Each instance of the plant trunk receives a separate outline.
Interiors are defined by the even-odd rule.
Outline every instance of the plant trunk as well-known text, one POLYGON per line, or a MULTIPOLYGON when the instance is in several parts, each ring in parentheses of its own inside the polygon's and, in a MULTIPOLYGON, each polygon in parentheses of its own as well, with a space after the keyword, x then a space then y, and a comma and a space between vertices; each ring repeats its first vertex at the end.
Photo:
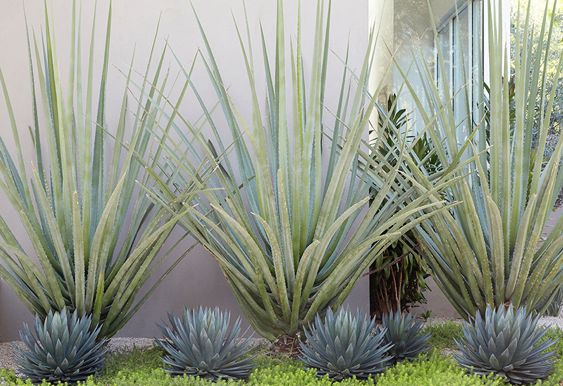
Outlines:
MULTIPOLYGON (((375 317, 379 320, 383 314, 385 314, 402 310, 401 297, 402 275, 394 266, 388 268, 390 272, 390 277, 385 280, 382 275, 375 273, 371 274, 369 280, 370 312, 371 318, 375 317)), ((374 271, 377 267, 373 267, 374 271)))
POLYGON ((299 334, 294 335, 283 335, 278 338, 273 344, 273 352, 276 354, 280 354, 289 356, 294 358, 298 356, 299 352, 299 348, 300 340, 299 334))

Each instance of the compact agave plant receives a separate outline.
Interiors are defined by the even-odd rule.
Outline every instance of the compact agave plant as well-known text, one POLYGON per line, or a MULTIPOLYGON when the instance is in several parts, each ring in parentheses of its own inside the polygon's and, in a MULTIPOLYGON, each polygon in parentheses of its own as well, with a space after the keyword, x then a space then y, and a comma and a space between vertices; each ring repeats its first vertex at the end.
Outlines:
POLYGON ((317 375, 322 376, 326 375, 335 380, 341 380, 354 376, 359 379, 365 379, 372 375, 381 372, 390 364, 392 359, 388 354, 392 345, 383 343, 385 331, 376 329, 375 320, 369 318, 358 311, 354 314, 346 310, 340 310, 335 314, 329 309, 324 317, 317 315, 312 325, 304 330, 306 340, 300 344, 300 358, 308 367, 317 369, 317 375))
POLYGON ((415 319, 412 315, 399 312, 394 312, 383 315, 380 328, 385 331, 384 336, 384 343, 393 345, 388 353, 393 356, 395 361, 405 360, 409 360, 428 350, 428 342, 430 334, 421 334, 422 324, 415 319))
POLYGON ((457 361, 464 367, 477 374, 484 375, 492 373, 502 376, 512 383, 517 384, 527 384, 547 377, 553 369, 553 362, 554 352, 546 350, 556 342, 549 340, 542 340, 546 330, 537 327, 539 316, 529 316, 523 307, 516 310, 512 307, 499 306, 496 310, 488 306, 483 317, 478 312, 474 321, 465 323, 463 329, 463 338, 456 342, 460 352, 455 355, 457 361))
POLYGON ((254 348, 250 341, 252 336, 248 334, 240 334, 241 328, 241 321, 238 317, 231 329, 230 324, 230 313, 217 309, 200 308, 196 310, 186 309, 180 318, 169 314, 170 326, 161 326, 164 339, 157 340, 157 345, 163 349, 166 354, 163 358, 168 373, 172 375, 186 375, 197 376, 212 380, 223 379, 242 379, 247 378, 253 368, 251 352, 254 348))
POLYGON ((33 331, 26 323, 20 332, 20 336, 27 349, 19 352, 18 357, 20 371, 35 384, 44 380, 54 383, 59 382, 73 383, 84 380, 101 369, 106 351, 106 339, 97 340, 101 327, 92 326, 91 316, 80 317, 76 311, 71 313, 65 309, 60 312, 49 312, 43 321, 40 317, 36 317, 33 331))

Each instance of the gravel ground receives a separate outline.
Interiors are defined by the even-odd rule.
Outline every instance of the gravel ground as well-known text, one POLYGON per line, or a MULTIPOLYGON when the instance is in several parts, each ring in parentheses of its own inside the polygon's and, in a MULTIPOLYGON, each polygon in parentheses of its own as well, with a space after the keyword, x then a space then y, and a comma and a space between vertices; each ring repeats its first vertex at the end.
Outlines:
MULTIPOLYGON (((113 353, 119 353, 131 351, 136 348, 149 348, 153 346, 153 339, 149 338, 112 338, 108 345, 108 352, 113 353)), ((20 349, 26 348, 21 341, 14 341, 12 342, 0 343, 0 368, 5 368, 14 370, 17 368, 16 361, 16 352, 20 349)))
POLYGON ((13 342, 0 343, 0 368, 15 369, 16 367, 16 359, 15 354, 18 349, 24 347, 23 343, 18 341, 13 342))
POLYGON ((549 327, 558 328, 562 330, 563 330, 563 318, 560 313, 560 317, 542 317, 539 322, 540 325, 549 327))
MULTIPOLYGON (((556 328, 563 330, 563 315, 559 314, 561 315, 557 317, 541 317, 538 324, 541 326, 556 328)), ((437 325, 448 322, 461 323, 464 321, 461 319, 434 318, 429 318, 424 324, 427 325, 437 325)))

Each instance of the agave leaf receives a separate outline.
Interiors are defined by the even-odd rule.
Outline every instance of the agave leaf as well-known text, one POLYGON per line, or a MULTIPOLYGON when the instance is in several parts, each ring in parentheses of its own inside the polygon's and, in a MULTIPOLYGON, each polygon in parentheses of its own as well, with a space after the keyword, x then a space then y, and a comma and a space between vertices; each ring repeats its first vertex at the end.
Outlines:
POLYGON ((230 314, 221 312, 217 309, 208 309, 200 308, 196 310, 186 309, 180 318, 169 314, 170 326, 162 326, 161 328, 164 338, 156 341, 157 345, 165 351, 163 361, 166 365, 166 371, 172 375, 193 375, 212 380, 225 379, 236 379, 247 378, 252 369, 253 349, 248 337, 240 336, 240 319, 236 320, 234 324, 230 325, 230 314))
POLYGON ((460 352, 454 355, 460 365, 471 371, 482 375, 495 374, 507 378, 511 383, 520 384, 528 384, 547 377, 553 369, 552 357, 556 354, 548 349, 556 342, 550 339, 538 344, 545 334, 545 330, 537 327, 538 316, 532 316, 527 314, 525 309, 521 308, 515 311, 512 306, 506 307, 502 305, 496 309, 487 306, 484 319, 479 311, 471 323, 463 323, 464 337, 457 344, 460 352))
POLYGON ((385 329, 376 329, 375 320, 371 320, 359 312, 353 314, 346 310, 340 310, 335 314, 329 308, 324 318, 318 315, 316 316, 313 324, 305 329, 306 340, 300 342, 300 358, 307 367, 316 369, 319 376, 327 375, 334 380, 340 380, 353 377, 364 379, 383 371, 392 362, 389 353, 390 345, 384 342, 385 329))
POLYGON ((38 315, 32 330, 26 324, 20 334, 27 348, 19 352, 18 364, 21 372, 31 381, 37 383, 45 381, 61 383, 74 383, 82 381, 98 372, 103 365, 104 356, 107 350, 105 339, 97 340, 100 329, 91 323, 91 317, 78 317, 77 311, 71 313, 64 309, 59 313, 48 312, 43 323, 38 315))

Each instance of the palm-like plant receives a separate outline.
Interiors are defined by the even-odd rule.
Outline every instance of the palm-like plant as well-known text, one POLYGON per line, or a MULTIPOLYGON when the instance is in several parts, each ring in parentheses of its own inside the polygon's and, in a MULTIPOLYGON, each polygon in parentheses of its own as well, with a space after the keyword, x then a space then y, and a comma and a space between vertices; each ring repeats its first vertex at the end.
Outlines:
MULTIPOLYGON (((306 80, 300 27, 288 62, 282 1, 277 1, 277 17, 275 55, 273 59, 267 51, 265 38, 262 34, 267 110, 261 108, 248 26, 246 32, 236 27, 247 72, 252 103, 250 124, 239 113, 228 92, 204 30, 200 25, 207 53, 204 64, 218 97, 223 116, 218 118, 214 108, 201 103, 212 137, 198 136, 205 155, 217 157, 216 173, 202 185, 207 193, 190 202, 182 196, 183 174, 192 175, 194 170, 185 152, 171 152, 166 155, 175 172, 172 185, 159 185, 161 202, 172 202, 171 209, 181 207, 180 203, 196 203, 195 210, 180 221, 218 260, 247 318, 258 333, 272 340, 282 336, 292 337, 319 312, 342 304, 362 274, 387 246, 428 216, 437 204, 425 202, 428 192, 414 198, 420 191, 416 188, 397 194, 397 167, 383 168, 368 157, 363 142, 376 101, 367 97, 368 81, 376 32, 371 33, 363 65, 357 76, 352 76, 345 59, 336 111, 326 110, 325 90, 330 82, 326 77, 329 60, 330 8, 322 1, 318 1, 310 77, 306 80), (359 162, 360 154, 366 155, 370 173, 376 174, 384 184, 368 207, 369 195, 365 164, 359 162), (224 118, 234 141, 230 146, 224 132, 218 132, 224 118), (294 114, 288 118, 289 108, 294 114), (291 72, 291 81, 285 80, 291 72)), ((178 138, 193 127, 187 119, 178 121, 178 138)))
MULTIPOLYGON (((416 239, 414 231, 410 231, 402 236, 399 240, 386 249, 382 258, 375 261, 370 268, 370 312, 372 316, 380 317, 388 313, 407 311, 418 304, 427 302, 424 293, 427 288, 426 279, 429 275, 428 268, 424 263, 421 248, 416 239)), ((385 143, 371 154, 376 162, 380 159, 392 158, 388 161, 391 165, 399 160, 393 159, 397 142, 401 142, 401 136, 408 134, 409 115, 407 110, 399 107, 399 101, 396 94, 391 94, 388 99, 383 113, 379 115, 378 124, 379 132, 375 133, 385 143)), ((413 143, 412 149, 417 158, 424 161, 426 169, 432 172, 439 170, 439 164, 432 147, 425 135, 418 138, 410 138, 413 143)))
MULTIPOLYGON (((93 110, 95 44, 94 17, 86 67, 82 64, 83 46, 78 6, 73 2, 70 67, 67 77, 60 72, 49 16, 45 8, 45 24, 41 40, 28 32, 28 41, 34 122, 29 132, 34 152, 28 155, 22 145, 27 128, 17 125, 4 77, 0 71, 0 83, 10 120, 15 147, 9 148, 4 138, 0 138, 0 187, 25 229, 27 237, 14 234, 10 226, 15 220, 0 216, 0 275, 32 311, 43 318, 52 310, 77 310, 80 315, 91 315, 93 324, 103 324, 99 337, 111 336, 125 324, 155 287, 141 298, 136 297, 140 288, 162 260, 156 256, 177 220, 160 209, 144 194, 139 194, 136 182, 146 180, 143 162, 156 155, 161 144, 150 142, 150 133, 157 125, 160 115, 155 105, 159 103, 155 87, 142 90, 131 127, 128 122, 128 101, 128 90, 132 69, 127 75, 119 119, 114 130, 109 130, 105 112, 111 24, 111 5, 109 11, 96 114, 93 110), (23 247, 30 242, 32 249, 23 247)), ((160 59, 152 83, 158 85, 162 64, 160 59)), ((148 77, 155 46, 154 42, 144 78, 148 77)))
MULTIPOLYGON (((542 232, 563 183, 561 167, 561 138, 550 158, 544 161, 543 157, 556 90, 545 88, 546 61, 542 59, 558 46, 551 38, 556 5, 546 4, 542 25, 535 29, 529 20, 531 1, 525 1, 526 9, 517 13, 514 57, 510 57, 509 43, 503 33, 503 23, 509 16, 499 2, 486 1, 488 33, 487 46, 488 89, 477 91, 477 100, 486 101, 479 106, 488 112, 475 121, 476 112, 468 101, 465 109, 454 111, 447 80, 437 87, 430 68, 421 60, 416 62, 424 91, 416 90, 413 82, 406 82, 433 143, 438 144, 436 152, 444 168, 461 159, 465 165, 458 173, 468 176, 447 189, 447 197, 463 203, 448 212, 443 212, 418 226, 418 233, 430 252, 429 263, 439 286, 462 316, 469 317, 478 310, 483 313, 488 305, 510 304, 541 310, 549 305, 563 283, 563 218, 559 218, 555 226, 543 242, 542 232), (460 141, 459 129, 465 127, 469 137, 460 141), (538 33, 542 36, 531 45, 532 33, 538 33), (537 142, 532 140, 537 131, 537 142)), ((415 180, 427 187, 433 185, 426 173, 412 164, 409 170, 415 180)), ((465 69, 464 86, 455 94, 468 96, 473 83, 470 69, 465 69)), ((447 79, 443 58, 439 53, 439 65, 442 79, 447 79)), ((560 77, 563 55, 560 51, 556 78, 560 77)))

